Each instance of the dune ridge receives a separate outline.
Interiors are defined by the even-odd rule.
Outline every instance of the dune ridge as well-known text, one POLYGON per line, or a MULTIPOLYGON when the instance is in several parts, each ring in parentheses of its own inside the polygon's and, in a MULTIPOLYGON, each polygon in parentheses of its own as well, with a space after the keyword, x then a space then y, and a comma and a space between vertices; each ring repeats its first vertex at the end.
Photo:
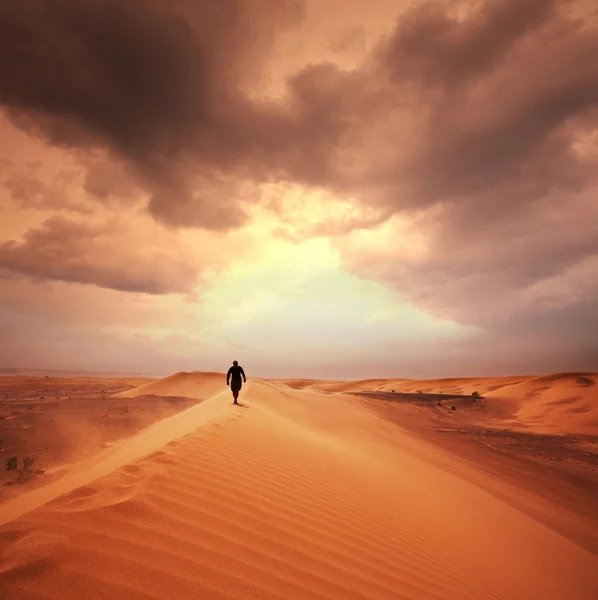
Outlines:
POLYGON ((356 381, 318 382, 305 381, 305 385, 301 385, 301 380, 280 380, 288 387, 329 393, 380 392, 416 393, 420 391, 425 394, 452 394, 469 396, 475 392, 497 403, 502 403, 512 408, 511 426, 519 425, 536 432, 561 433, 583 433, 598 435, 598 374, 581 372, 577 373, 562 373, 540 376, 482 377, 468 378, 448 378, 428 380, 398 379, 373 379, 356 381))
MULTIPOLYGON (((232 406, 227 388, 201 403, 142 432, 103 463, 110 473, 98 471, 80 484, 1 527, 0 582, 5 600, 100 598, 155 599, 159 598, 360 599, 559 599, 594 600, 598 592, 598 558, 445 468, 456 457, 432 447, 364 408, 356 399, 343 395, 294 390, 279 383, 254 381, 244 388, 239 408, 232 406)), ((199 395, 203 394, 201 375, 195 375, 199 395)))
POLYGON ((185 435, 213 419, 224 409, 221 392, 208 400, 195 405, 179 413, 155 423, 132 437, 114 445, 87 460, 83 460, 70 466, 68 474, 62 478, 45 486, 21 495, 2 504, 0 508, 0 525, 10 521, 45 504, 51 500, 74 489, 92 482, 116 469, 152 452, 171 441, 185 435))
POLYGON ((142 395, 182 396, 200 399, 207 398, 222 390, 225 380, 225 374, 213 372, 197 372, 179 372, 161 379, 150 381, 138 387, 115 394, 115 397, 132 397, 142 395))

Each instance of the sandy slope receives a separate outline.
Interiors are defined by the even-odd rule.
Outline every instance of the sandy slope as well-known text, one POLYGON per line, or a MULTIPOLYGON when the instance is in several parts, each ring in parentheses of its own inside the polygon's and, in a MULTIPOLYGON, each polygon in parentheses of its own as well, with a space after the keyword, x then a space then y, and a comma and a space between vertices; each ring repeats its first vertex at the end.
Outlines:
POLYGON ((0 467, 0 502, 63 476, 65 466, 94 454, 119 440, 130 437, 158 420, 177 413, 197 403, 196 399, 168 396, 150 396, 114 397, 118 393, 148 382, 148 380, 124 378, 58 377, 0 376, 0 460, 3 467, 7 458, 16 457, 20 463, 26 457, 32 458, 34 471, 26 479, 0 467))
POLYGON ((376 379, 348 382, 318 382, 306 380, 282 380, 281 382, 292 388, 318 390, 329 393, 364 391, 373 391, 413 393, 421 390, 424 394, 437 393, 470 395, 476 391, 485 397, 493 400, 494 405, 502 404, 510 410, 514 419, 510 424, 518 424, 539 432, 566 433, 585 433, 598 435, 598 375, 589 373, 561 373, 548 376, 536 377, 531 376, 471 378, 450 378, 431 380, 393 379, 376 379))
MULTIPOLYGON (((592 599, 598 596, 598 558, 453 472, 457 457, 430 445, 362 407, 356 398, 294 390, 277 383, 253 381, 244 388, 241 407, 232 406, 227 388, 198 405, 157 424, 89 462, 73 478, 36 501, 55 500, 4 525, 0 530, 0 596, 5 600, 51 599, 248 598, 497 599, 592 599)), ((205 382, 182 375, 169 382, 197 392, 205 382)), ((21 500, 31 503, 31 494, 21 500)))
POLYGON ((136 388, 119 393, 115 397, 132 397, 140 395, 184 396, 190 398, 203 399, 209 397, 222 390, 225 385, 226 375, 221 373, 207 372, 180 372, 156 381, 151 381, 136 388))
POLYGON ((499 397, 506 395, 519 399, 519 403, 516 413, 517 418, 532 428, 539 431, 589 433, 598 434, 598 377, 594 374, 574 374, 564 373, 549 376, 537 377, 488 394, 489 397, 499 397))

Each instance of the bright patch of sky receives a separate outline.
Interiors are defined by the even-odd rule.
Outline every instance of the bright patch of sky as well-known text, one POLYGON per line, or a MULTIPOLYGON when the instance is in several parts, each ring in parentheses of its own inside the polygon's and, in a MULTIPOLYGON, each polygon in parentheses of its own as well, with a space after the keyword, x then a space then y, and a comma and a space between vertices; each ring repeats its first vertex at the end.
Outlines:
POLYGON ((238 262, 222 272, 206 276, 208 284, 201 303, 202 321, 209 323, 210 334, 224 340, 235 340, 239 343, 269 352, 274 350, 287 351, 290 345, 299 354, 333 350, 350 354, 364 347, 397 340, 430 340, 458 336, 467 332, 460 324, 435 318, 400 300, 382 285, 373 281, 361 279, 342 270, 339 255, 327 239, 321 238, 294 244, 278 240, 261 259, 253 263, 238 262))

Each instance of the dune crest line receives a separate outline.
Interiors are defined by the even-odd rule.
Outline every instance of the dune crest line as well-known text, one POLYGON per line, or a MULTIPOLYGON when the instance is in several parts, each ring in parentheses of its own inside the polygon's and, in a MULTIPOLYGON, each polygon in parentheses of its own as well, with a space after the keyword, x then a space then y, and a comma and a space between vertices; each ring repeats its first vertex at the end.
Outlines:
POLYGON ((226 388, 220 392, 177 414, 157 422, 128 439, 122 441, 104 450, 92 457, 74 464, 71 471, 59 480, 40 488, 34 489, 4 503, 0 508, 0 525, 7 523, 81 486, 86 485, 106 475, 131 462, 144 457, 172 441, 191 433, 198 427, 211 421, 223 414, 228 407, 229 392, 226 388))

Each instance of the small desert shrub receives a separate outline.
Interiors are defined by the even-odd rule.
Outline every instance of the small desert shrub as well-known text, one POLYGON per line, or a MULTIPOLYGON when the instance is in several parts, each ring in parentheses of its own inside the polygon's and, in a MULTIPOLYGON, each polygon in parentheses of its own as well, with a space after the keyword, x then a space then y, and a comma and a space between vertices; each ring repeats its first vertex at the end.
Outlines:
POLYGON ((481 397, 478 391, 474 391, 472 394, 473 398, 478 399, 481 397))
POLYGON ((35 474, 45 474, 45 470, 38 469, 32 472, 31 468, 35 461, 35 459, 30 457, 24 457, 20 465, 19 462, 18 457, 14 456, 6 460, 6 471, 13 471, 17 473, 19 477, 24 477, 28 475, 35 474))
POLYGON ((454 405, 452 405, 451 409, 452 411, 456 411, 456 406, 454 405))

